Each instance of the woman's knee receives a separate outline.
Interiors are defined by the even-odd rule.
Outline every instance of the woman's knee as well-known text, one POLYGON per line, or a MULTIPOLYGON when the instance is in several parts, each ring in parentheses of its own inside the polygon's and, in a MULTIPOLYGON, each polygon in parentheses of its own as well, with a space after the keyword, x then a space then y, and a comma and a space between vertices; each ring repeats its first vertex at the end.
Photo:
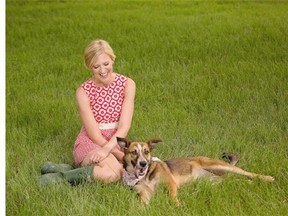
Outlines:
POLYGON ((94 166, 94 172, 93 172, 95 180, 96 179, 98 179, 108 183, 115 182, 120 180, 122 176, 122 172, 123 168, 121 164, 118 161, 116 162, 111 161, 111 159, 107 158, 98 165, 94 166))
POLYGON ((121 179, 121 170, 113 169, 112 169, 109 167, 103 167, 95 166, 93 174, 95 179, 98 179, 103 181, 107 183, 110 183, 118 181, 121 179))
POLYGON ((121 177, 120 173, 117 173, 111 172, 109 176, 108 174, 106 180, 107 183, 111 183, 119 181, 121 178, 121 177))

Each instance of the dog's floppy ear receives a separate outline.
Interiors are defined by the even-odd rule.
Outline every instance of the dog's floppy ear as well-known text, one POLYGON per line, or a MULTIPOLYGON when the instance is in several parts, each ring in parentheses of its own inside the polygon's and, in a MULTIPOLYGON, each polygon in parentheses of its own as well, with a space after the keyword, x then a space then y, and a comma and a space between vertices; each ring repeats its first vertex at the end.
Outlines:
POLYGON ((128 142, 125 138, 115 137, 117 138, 117 142, 120 147, 125 150, 127 150, 130 144, 130 142, 128 142))
POLYGON ((155 138, 147 142, 151 150, 152 149, 155 147, 158 142, 162 142, 162 140, 158 138, 155 138))

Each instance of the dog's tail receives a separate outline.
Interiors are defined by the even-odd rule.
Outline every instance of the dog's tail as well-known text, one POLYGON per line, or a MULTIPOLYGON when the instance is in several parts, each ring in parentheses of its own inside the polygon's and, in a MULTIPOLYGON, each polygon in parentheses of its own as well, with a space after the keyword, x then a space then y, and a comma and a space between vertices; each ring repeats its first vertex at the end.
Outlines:
POLYGON ((234 166, 236 165, 239 160, 240 156, 239 154, 235 153, 225 153, 225 151, 222 155, 222 159, 227 162, 234 166))

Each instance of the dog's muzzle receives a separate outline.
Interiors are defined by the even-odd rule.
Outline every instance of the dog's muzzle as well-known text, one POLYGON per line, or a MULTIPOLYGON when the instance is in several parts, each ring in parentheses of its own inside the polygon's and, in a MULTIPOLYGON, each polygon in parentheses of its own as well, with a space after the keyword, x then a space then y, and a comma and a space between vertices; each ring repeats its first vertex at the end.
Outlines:
MULTIPOLYGON (((135 186, 146 174, 148 170, 148 162, 146 161, 141 161, 139 162, 140 168, 137 169, 135 166, 135 169, 133 171, 129 171, 129 173, 126 169, 123 173, 123 180, 124 184, 128 185, 129 186, 135 186)), ((152 157, 152 161, 156 161, 160 162, 161 161, 160 159, 156 157, 152 157)))

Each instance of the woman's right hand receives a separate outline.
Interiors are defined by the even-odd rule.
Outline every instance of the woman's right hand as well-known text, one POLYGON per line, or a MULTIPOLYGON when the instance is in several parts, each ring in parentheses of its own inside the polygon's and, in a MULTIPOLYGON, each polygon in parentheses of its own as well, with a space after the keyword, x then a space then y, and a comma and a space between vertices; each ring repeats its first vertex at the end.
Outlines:
POLYGON ((102 148, 96 152, 91 155, 89 162, 91 164, 96 164, 100 162, 106 158, 109 154, 110 153, 109 149, 108 149, 104 147, 102 148))

